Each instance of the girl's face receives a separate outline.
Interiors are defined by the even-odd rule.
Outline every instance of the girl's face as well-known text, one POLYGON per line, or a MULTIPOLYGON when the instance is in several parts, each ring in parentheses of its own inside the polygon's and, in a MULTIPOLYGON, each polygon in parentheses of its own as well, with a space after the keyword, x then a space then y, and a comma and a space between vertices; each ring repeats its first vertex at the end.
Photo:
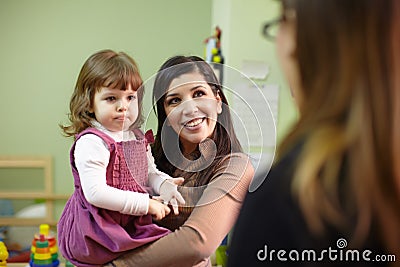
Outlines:
POLYGON ((103 87, 94 94, 93 109, 89 112, 93 112, 97 121, 108 130, 114 132, 127 130, 134 123, 138 117, 138 109, 137 92, 133 91, 130 85, 126 90, 114 89, 103 87))
POLYGON ((215 128, 218 114, 222 113, 222 102, 219 95, 215 96, 214 93, 201 74, 195 72, 182 75, 172 81, 166 93, 164 104, 165 111, 167 116, 167 125, 171 126, 178 135, 183 146, 184 154, 194 151, 199 143, 211 136, 215 128))

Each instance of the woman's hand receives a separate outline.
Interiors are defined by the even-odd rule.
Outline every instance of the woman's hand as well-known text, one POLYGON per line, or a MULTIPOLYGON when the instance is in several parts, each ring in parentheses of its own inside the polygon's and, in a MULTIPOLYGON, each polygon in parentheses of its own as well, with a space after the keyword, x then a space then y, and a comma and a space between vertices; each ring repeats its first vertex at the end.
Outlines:
POLYGON ((148 214, 151 214, 155 220, 160 220, 170 213, 170 208, 166 205, 157 200, 153 199, 150 199, 149 202, 148 214))

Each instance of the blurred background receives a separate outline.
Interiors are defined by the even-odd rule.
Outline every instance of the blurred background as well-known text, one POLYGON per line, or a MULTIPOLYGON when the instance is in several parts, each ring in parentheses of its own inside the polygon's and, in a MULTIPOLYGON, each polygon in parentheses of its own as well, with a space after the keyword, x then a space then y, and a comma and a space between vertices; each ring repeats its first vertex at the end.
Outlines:
MULTIPOLYGON (((118 0, 0 0, 0 79, 1 83, 0 96, 1 101, 0 108, 0 156, 21 156, 36 157, 47 156, 51 158, 51 167, 50 171, 52 194, 69 195, 73 190, 73 180, 69 164, 69 150, 73 140, 63 137, 58 124, 67 122, 67 117, 69 102, 80 69, 86 59, 96 51, 107 48, 128 53, 135 59, 139 66, 143 80, 151 78, 166 59, 177 54, 205 56, 205 40, 214 34, 216 25, 222 30, 221 40, 221 49, 225 64, 240 71, 244 69, 244 62, 250 63, 253 67, 261 66, 266 68, 265 77, 253 77, 255 82, 264 85, 274 85, 278 92, 276 119, 277 141, 281 139, 297 116, 289 90, 282 76, 275 54, 275 44, 262 37, 261 30, 264 23, 279 16, 279 1, 269 0, 254 0, 250 1, 234 0, 118 0)), ((8 168, 0 168, 0 190, 21 191, 25 186, 29 191, 36 186, 43 175, 44 170, 25 168, 19 173, 14 175, 15 170, 8 168)), ((147 115, 151 109, 151 92, 146 90, 144 108, 147 115)), ((65 202, 62 201, 55 206, 55 221, 60 213, 65 202)), ((145 128, 157 129, 154 118, 150 117, 145 128)), ((27 204, 17 204, 12 207, 16 213, 27 204)))

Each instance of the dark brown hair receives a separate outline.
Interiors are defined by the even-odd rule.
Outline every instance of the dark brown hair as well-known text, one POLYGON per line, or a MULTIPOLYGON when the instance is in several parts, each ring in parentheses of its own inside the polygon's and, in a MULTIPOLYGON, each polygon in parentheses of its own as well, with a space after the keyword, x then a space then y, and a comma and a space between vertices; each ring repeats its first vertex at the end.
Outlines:
POLYGON ((225 156, 233 153, 243 151, 237 138, 234 130, 228 103, 221 86, 214 72, 209 64, 199 57, 195 56, 175 56, 168 59, 161 67, 155 78, 153 93, 153 103, 156 103, 155 110, 158 121, 157 133, 153 147, 153 154, 156 162, 159 169, 171 175, 174 173, 177 167, 168 160, 165 151, 168 151, 168 154, 181 155, 179 145, 173 142, 167 142, 178 139, 177 133, 171 127, 167 127, 162 131, 163 126, 167 118, 164 106, 165 95, 172 81, 184 74, 197 72, 201 74, 210 86, 215 96, 220 95, 222 103, 222 112, 218 116, 216 127, 210 139, 216 144, 216 158, 210 166, 205 170, 201 171, 198 177, 202 177, 197 181, 197 185, 206 185, 211 177, 208 172, 213 171, 215 165, 225 156))

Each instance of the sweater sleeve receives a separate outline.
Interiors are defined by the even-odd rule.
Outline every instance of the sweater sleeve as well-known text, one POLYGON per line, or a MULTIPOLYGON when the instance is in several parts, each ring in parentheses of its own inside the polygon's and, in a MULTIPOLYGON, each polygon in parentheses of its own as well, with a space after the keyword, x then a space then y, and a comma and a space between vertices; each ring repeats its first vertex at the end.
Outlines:
POLYGON ((110 153, 104 141, 98 136, 91 134, 86 134, 79 139, 76 143, 74 154, 76 167, 79 173, 82 189, 85 197, 89 203, 97 207, 120 212, 121 213, 135 215, 143 215, 148 213, 149 198, 148 194, 121 190, 107 185, 106 180, 106 170, 110 157, 110 153))
POLYGON ((211 182, 207 186, 200 200, 201 205, 196 206, 186 222, 180 228, 166 236, 147 246, 132 251, 112 262, 116 267, 139 266, 145 267, 150 266, 207 266, 207 259, 216 249, 221 243, 223 239, 229 232, 233 226, 236 220, 249 185, 254 173, 253 169, 248 158, 241 154, 235 154, 221 166, 217 168, 211 182))

